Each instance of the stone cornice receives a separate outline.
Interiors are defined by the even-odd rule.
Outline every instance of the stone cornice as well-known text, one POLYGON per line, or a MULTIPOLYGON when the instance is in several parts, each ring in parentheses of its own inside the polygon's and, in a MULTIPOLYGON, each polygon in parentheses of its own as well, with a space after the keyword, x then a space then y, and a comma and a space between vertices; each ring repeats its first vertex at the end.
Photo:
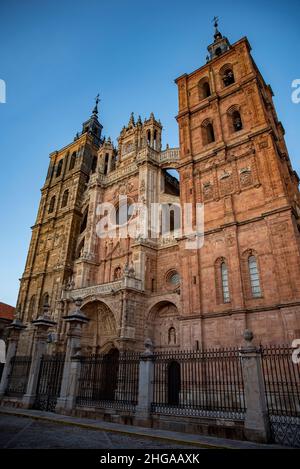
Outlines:
POLYGON ((293 302, 273 304, 261 306, 253 307, 249 307, 237 309, 227 309, 223 311, 202 313, 185 316, 178 316, 179 321, 184 321, 196 319, 208 319, 234 315, 249 314, 260 312, 272 312, 275 310, 286 308, 296 307, 300 306, 300 301, 293 302))

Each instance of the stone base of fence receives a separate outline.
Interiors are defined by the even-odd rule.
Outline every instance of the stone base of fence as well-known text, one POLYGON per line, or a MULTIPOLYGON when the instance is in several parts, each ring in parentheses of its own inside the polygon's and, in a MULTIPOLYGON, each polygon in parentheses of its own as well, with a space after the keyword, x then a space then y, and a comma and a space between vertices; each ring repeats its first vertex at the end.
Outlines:
POLYGON ((84 418, 89 418, 127 425, 133 425, 141 427, 154 428, 185 433, 204 435, 240 440, 246 440, 244 428, 244 423, 242 420, 214 418, 205 418, 163 415, 158 415, 154 414, 145 419, 140 415, 136 415, 135 411, 123 411, 119 409, 111 409, 83 407, 79 406, 71 411, 64 411, 63 414, 84 418))
POLYGON ((182 417, 175 416, 153 415, 151 419, 151 427, 163 430, 174 431, 185 433, 204 435, 239 440, 246 440, 244 430, 244 422, 237 420, 222 420, 214 418, 204 418, 182 417))
POLYGON ((24 408, 23 401, 22 403, 22 398, 17 398, 5 396, 2 396, 0 400, 0 405, 1 407, 5 407, 24 408))

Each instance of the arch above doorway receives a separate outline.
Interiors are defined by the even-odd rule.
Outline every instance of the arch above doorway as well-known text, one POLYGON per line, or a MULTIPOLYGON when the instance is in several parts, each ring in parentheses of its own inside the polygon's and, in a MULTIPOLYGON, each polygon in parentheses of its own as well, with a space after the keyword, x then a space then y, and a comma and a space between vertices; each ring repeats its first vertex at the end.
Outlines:
POLYGON ((145 335, 151 339, 156 350, 167 349, 180 346, 180 342, 179 319, 178 321, 179 314, 177 306, 173 302, 164 300, 153 305, 148 314, 146 322, 145 335))
POLYGON ((82 309, 89 319, 90 320, 84 329, 81 341, 82 351, 86 353, 109 353, 110 350, 115 349, 115 342, 118 337, 117 333, 118 329, 115 316, 111 309, 103 302, 99 300, 94 300, 85 304, 82 309))

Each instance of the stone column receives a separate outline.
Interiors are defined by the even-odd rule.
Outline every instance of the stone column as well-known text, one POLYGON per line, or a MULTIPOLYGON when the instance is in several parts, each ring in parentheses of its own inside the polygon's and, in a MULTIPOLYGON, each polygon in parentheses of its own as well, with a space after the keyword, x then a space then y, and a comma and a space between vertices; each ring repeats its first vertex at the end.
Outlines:
POLYGON ((0 399, 5 393, 8 385, 8 381, 12 366, 12 359, 16 354, 20 333, 26 328, 18 318, 15 318, 14 320, 7 328, 9 331, 8 345, 6 355, 5 365, 3 370, 2 375, 0 386, 0 399))
POLYGON ((80 368, 81 364, 80 359, 80 354, 82 330, 83 325, 88 323, 89 319, 86 316, 80 309, 82 302, 82 298, 77 298, 75 301, 76 309, 67 316, 64 316, 65 321, 69 324, 69 328, 67 336, 67 346, 62 381, 60 395, 57 401, 56 407, 56 411, 61 412, 70 412, 75 406, 77 386, 80 373, 80 368))
POLYGON ((139 367, 139 381, 138 400, 138 404, 136 407, 135 419, 135 423, 142 426, 150 426, 151 405, 153 398, 153 384, 154 366, 154 362, 153 345, 151 339, 145 339, 145 351, 141 355, 139 367))
POLYGON ((265 394, 265 388, 263 375, 260 350, 251 344, 253 337, 253 333, 249 330, 245 330, 244 337, 247 345, 240 349, 240 354, 242 361, 246 407, 246 412, 244 426, 245 435, 248 440, 256 442, 266 443, 270 441, 270 427, 267 408, 267 404, 265 394))
POLYGON ((36 396, 39 372, 42 355, 43 356, 46 352, 47 347, 48 329, 56 325, 56 323, 50 319, 49 312, 49 305, 44 305, 43 310, 43 314, 33 321, 32 322, 36 329, 33 345, 32 354, 32 358, 26 392, 23 397, 22 403, 25 408, 30 408, 34 403, 36 396))

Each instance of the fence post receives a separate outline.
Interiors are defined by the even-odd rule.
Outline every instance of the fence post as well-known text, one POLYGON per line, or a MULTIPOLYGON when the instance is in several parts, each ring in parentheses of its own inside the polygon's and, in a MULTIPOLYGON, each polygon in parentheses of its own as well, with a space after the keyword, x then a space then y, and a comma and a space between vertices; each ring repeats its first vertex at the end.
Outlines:
POLYGON ((26 328, 18 318, 15 318, 11 324, 7 328, 10 332, 9 331, 8 346, 6 356, 5 365, 3 370, 2 375, 0 386, 0 398, 5 395, 6 390, 8 385, 8 380, 11 372, 12 364, 12 359, 16 354, 17 346, 19 339, 20 334, 22 330, 26 328))
POLYGON ((27 386, 26 391, 22 399, 23 407, 28 408, 32 407, 35 401, 37 388, 38 380, 41 358, 46 352, 47 347, 48 329, 56 325, 56 323, 50 319, 49 312, 49 305, 44 305, 43 310, 43 314, 31 323, 36 327, 36 331, 33 344, 32 357, 27 386))
POLYGON ((244 426, 245 435, 248 440, 258 442, 266 443, 270 441, 270 428, 265 391, 265 390, 261 359, 261 351, 251 344, 253 337, 253 333, 249 330, 245 330, 244 337, 247 345, 240 349, 240 354, 242 362, 246 407, 246 412, 244 426))
POLYGON ((90 321, 80 309, 82 302, 82 298, 77 298, 75 301, 76 309, 69 315, 64 317, 65 320, 69 325, 66 354, 63 373, 60 395, 57 400, 56 409, 59 412, 72 410, 75 406, 76 402, 76 395, 77 385, 80 373, 81 362, 80 361, 80 345, 82 333, 82 326, 90 321))
POLYGON ((154 364, 154 358, 153 347, 151 339, 145 339, 145 351, 140 355, 139 374, 138 401, 136 408, 135 419, 136 423, 143 426, 149 426, 150 424, 151 405, 153 398, 153 386, 154 364))

